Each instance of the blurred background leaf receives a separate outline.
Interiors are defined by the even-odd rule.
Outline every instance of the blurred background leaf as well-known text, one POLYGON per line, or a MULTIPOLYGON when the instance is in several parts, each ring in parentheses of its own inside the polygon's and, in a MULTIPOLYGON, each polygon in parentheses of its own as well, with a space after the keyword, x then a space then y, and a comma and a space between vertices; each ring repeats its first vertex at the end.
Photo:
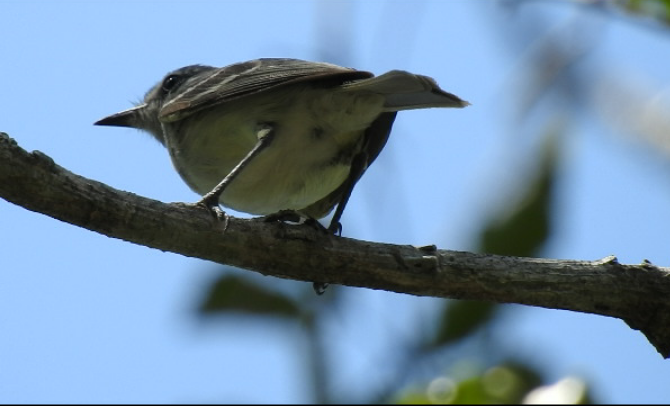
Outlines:
POLYGON ((499 213, 499 217, 493 219, 481 233, 480 252, 502 255, 531 257, 538 256, 547 239, 551 234, 552 206, 557 165, 559 161, 557 144, 561 134, 551 134, 545 138, 545 142, 538 155, 537 169, 533 171, 525 190, 519 190, 519 196, 513 197, 519 202, 501 202, 501 209, 507 211, 499 213))
POLYGON ((448 301, 440 318, 436 335, 432 346, 439 346, 452 344, 462 339, 466 339, 472 334, 476 333, 479 329, 484 328, 496 317, 497 304, 487 302, 464 300, 448 301))
POLYGON ((210 291, 206 293, 198 310, 204 315, 220 314, 232 312, 239 312, 256 315, 297 318, 300 314, 300 306, 286 295, 271 290, 262 284, 253 283, 241 276, 230 274, 224 274, 212 284, 210 291))

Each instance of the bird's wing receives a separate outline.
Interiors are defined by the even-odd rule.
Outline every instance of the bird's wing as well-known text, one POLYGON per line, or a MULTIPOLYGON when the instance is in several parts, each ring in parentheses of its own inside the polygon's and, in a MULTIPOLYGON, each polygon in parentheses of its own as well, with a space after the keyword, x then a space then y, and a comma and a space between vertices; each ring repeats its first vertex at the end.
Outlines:
POLYGON ((288 84, 310 81, 336 85, 355 80, 373 77, 371 73, 326 63, 312 62, 294 59, 270 58, 265 58, 231 65, 217 69, 197 83, 186 89, 174 98, 166 102, 158 116, 161 121, 173 121, 181 119, 203 109, 288 84))

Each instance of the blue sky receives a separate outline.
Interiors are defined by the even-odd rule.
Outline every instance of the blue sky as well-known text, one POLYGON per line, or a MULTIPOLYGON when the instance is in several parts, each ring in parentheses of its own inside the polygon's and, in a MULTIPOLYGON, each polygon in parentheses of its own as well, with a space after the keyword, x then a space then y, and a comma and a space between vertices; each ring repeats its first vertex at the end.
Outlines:
MULTIPOLYGON (((515 18, 537 18, 550 30, 566 28, 578 10, 566 2, 531 2, 514 11, 498 2, 434 1, 319 2, 313 1, 67 1, 1 1, 0 40, 2 88, 0 130, 9 133, 23 148, 40 150, 71 171, 127 191, 168 202, 197 200, 172 169, 167 153, 151 137, 130 129, 93 127, 92 122, 130 106, 168 71, 194 62, 219 66, 260 57, 290 57, 331 62, 379 73, 398 68, 435 77, 442 87, 473 103, 468 109, 400 112, 388 146, 359 183, 343 218, 345 236, 390 243, 433 244, 450 249, 471 249, 476 232, 511 198, 533 169, 532 155, 541 121, 553 106, 543 103, 527 123, 513 121, 513 107, 529 77, 525 68, 536 38, 523 38, 517 48, 504 38, 515 18)), ((199 294, 218 274, 216 267, 205 262, 112 239, 0 201, 0 402, 309 402, 301 345, 290 327, 241 319, 205 324, 193 317, 199 294)), ((586 114, 570 124, 565 136, 557 202, 556 230, 544 254, 551 258, 596 259, 615 253, 623 263, 638 263, 646 258, 659 265, 670 265, 670 216, 669 157, 653 147, 586 114)), ((670 402, 670 367, 640 333, 619 320, 572 312, 516 306, 503 343, 510 351, 541 365, 554 380, 572 374, 590 381, 600 401, 615 403, 670 402)), ((384 376, 385 349, 409 326, 416 329, 435 305, 435 299, 350 288, 346 296, 347 316, 333 321, 341 372, 337 385, 356 394, 361 377, 384 376)), ((636 83, 649 90, 647 98, 668 102, 670 35, 616 18, 590 13, 584 16, 592 32, 576 32, 573 46, 597 36, 597 50, 590 55, 585 67, 601 69, 596 79, 614 78, 613 84, 636 83)), ((298 282, 276 280, 279 287, 298 282)))

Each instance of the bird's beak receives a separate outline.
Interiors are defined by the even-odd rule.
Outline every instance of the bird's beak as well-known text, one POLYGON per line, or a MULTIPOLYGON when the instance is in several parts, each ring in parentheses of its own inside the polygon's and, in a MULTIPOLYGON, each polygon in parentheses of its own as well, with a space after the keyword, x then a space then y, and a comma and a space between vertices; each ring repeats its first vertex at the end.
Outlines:
POLYGON ((94 125, 114 126, 138 128, 141 128, 143 111, 148 106, 145 104, 141 104, 134 107, 111 115, 101 119, 94 123, 94 125))

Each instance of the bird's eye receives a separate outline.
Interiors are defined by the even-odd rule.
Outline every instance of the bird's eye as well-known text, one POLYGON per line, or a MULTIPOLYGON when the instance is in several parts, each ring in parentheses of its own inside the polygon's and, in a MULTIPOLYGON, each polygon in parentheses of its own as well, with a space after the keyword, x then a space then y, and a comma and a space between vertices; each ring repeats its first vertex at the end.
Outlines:
POLYGON ((165 78, 162 84, 162 88, 165 93, 167 93, 175 87, 181 80, 181 76, 179 75, 173 74, 165 78))

